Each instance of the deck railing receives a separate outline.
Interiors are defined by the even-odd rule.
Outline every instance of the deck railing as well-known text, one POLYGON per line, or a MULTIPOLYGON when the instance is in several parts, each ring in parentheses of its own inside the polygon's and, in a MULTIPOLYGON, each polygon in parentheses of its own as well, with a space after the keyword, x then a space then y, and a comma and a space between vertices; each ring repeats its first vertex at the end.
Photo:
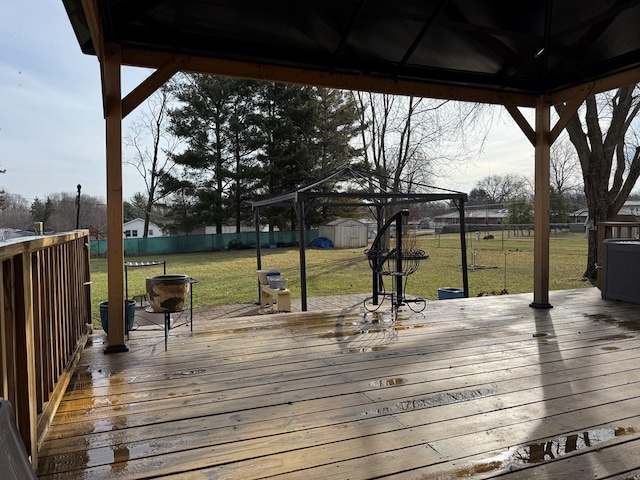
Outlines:
MULTIPOLYGON (((604 240, 615 238, 639 238, 640 232, 640 222, 602 222, 598 224, 598 241, 597 262, 598 266, 603 266, 604 250, 604 240)), ((601 286, 600 268, 597 269, 597 285, 599 289, 601 286)))
POLYGON ((46 236, 27 237, 0 243, 0 259, 2 270, 0 286, 0 395, 11 402, 15 411, 17 424, 33 465, 37 467, 37 449, 55 413, 91 327, 89 244, 89 231, 78 230, 69 233, 46 236))

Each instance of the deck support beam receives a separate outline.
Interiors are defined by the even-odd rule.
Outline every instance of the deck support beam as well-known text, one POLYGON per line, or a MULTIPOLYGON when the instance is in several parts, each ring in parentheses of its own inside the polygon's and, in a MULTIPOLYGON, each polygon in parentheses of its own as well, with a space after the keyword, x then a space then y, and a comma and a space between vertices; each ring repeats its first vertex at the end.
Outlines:
POLYGON ((119 45, 109 44, 105 46, 105 56, 102 62, 104 77, 106 136, 107 242, 108 246, 107 262, 108 284, 108 315, 109 321, 108 346, 104 349, 105 353, 127 352, 128 348, 125 343, 124 312, 124 245, 122 229, 123 221, 122 152, 122 117, 121 82, 121 54, 119 45))
POLYGON ((103 101, 106 126, 106 165, 107 187, 107 234, 108 311, 109 324, 108 343, 104 353, 128 352, 128 348, 125 343, 124 312, 124 243, 122 227, 123 223, 123 193, 122 144, 122 119, 150 96, 177 72, 176 64, 172 60, 168 61, 123 99, 121 85, 122 51, 118 44, 104 44, 103 55, 99 57, 103 83, 103 101))
POLYGON ((535 109, 535 160, 534 175, 535 181, 534 196, 534 298, 530 306, 537 308, 548 308, 553 307, 549 302, 549 262, 550 208, 550 148, 551 144, 550 111, 551 107, 547 102, 545 97, 539 97, 535 109))
POLYGON ((550 154, 551 146, 558 137, 571 117, 584 101, 594 91, 592 87, 576 90, 574 97, 568 100, 567 107, 552 129, 551 124, 551 97, 545 96, 538 97, 535 106, 535 128, 531 127, 524 115, 520 111, 516 103, 506 94, 501 96, 502 103, 525 135, 533 145, 535 150, 534 181, 534 271, 533 300, 529 306, 536 308, 551 308, 549 301, 549 280, 550 272, 549 267, 550 203, 550 171, 551 167, 550 154))

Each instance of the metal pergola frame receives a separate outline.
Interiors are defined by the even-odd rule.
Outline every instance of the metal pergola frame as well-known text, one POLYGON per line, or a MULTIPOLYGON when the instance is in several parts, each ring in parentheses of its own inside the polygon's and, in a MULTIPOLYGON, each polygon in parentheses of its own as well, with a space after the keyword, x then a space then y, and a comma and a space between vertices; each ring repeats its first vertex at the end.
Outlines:
MULTIPOLYGON (((306 235, 305 208, 308 201, 316 199, 361 199, 366 201, 359 204, 327 201, 315 203, 314 206, 343 207, 375 207, 379 232, 383 223, 382 210, 386 207, 396 205, 402 205, 447 200, 453 201, 459 210, 460 220, 461 260, 464 296, 468 297, 469 290, 468 282, 464 204, 468 199, 467 194, 461 192, 439 193, 391 193, 317 192, 311 191, 312 188, 336 176, 338 172, 319 181, 295 191, 263 200, 253 202, 256 237, 257 270, 262 269, 260 231, 260 209, 265 207, 294 208, 296 212, 300 262, 300 271, 301 307, 302 311, 307 311, 306 252, 306 235)), ((262 294, 258 285, 258 294, 262 294)))

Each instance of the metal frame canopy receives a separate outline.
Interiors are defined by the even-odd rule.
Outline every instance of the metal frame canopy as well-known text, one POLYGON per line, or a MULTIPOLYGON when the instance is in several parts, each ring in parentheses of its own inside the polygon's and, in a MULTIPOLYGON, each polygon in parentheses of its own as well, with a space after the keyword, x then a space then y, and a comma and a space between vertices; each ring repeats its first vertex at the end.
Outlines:
POLYGON ((640 0, 523 0, 515 2, 484 0, 319 0, 313 2, 294 0, 62 0, 82 51, 99 59, 106 131, 109 316, 115 321, 109 331, 107 352, 125 351, 124 320, 123 281, 122 196, 122 119, 178 71, 193 72, 348 89, 504 105, 535 148, 535 205, 533 307, 549 308, 549 148, 587 95, 640 82, 640 0), (154 70, 144 82, 122 97, 121 66, 146 67, 154 70), (563 115, 551 127, 551 105, 568 103, 563 115), (518 107, 535 108, 535 125, 530 125, 518 107))
MULTIPOLYGON (((301 311, 307 311, 306 254, 306 208, 312 200, 315 207, 375 207, 378 231, 381 231, 383 223, 383 208, 395 206, 446 200, 452 200, 458 208, 460 223, 461 261, 463 286, 465 298, 469 293, 468 282, 464 204, 468 199, 468 194, 426 185, 418 185, 423 190, 435 190, 439 193, 407 192, 368 192, 363 189, 348 192, 320 191, 319 187, 330 180, 346 182, 361 186, 365 183, 375 184, 380 182, 373 174, 360 172, 349 166, 339 168, 313 183, 299 188, 294 191, 252 202, 255 213, 257 269, 261 270, 260 209, 266 207, 274 207, 295 208, 298 229, 301 301, 301 311), (362 200, 360 203, 348 202, 339 202, 340 199, 362 200)), ((261 295, 260 287, 257 294, 261 295)))

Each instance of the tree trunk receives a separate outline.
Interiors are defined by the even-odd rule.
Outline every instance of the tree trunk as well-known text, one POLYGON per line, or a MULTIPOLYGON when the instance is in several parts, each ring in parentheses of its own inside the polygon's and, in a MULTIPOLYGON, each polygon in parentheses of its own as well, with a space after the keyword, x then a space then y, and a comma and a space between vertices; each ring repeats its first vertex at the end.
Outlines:
MULTIPOLYGON (((597 277, 598 239, 597 228, 600 223, 613 220, 624 203, 640 175, 640 151, 637 147, 633 158, 627 159, 625 155, 625 136, 638 112, 640 105, 634 96, 635 86, 620 88, 614 95, 592 96, 586 98, 584 111, 584 126, 577 112, 573 115, 566 128, 572 143, 575 147, 581 165, 589 218, 587 226, 588 244, 588 256, 584 277, 593 282, 597 277), (601 117, 606 126, 605 132, 600 124, 601 117)), ((561 113, 567 106, 557 104, 556 109, 561 113)))

